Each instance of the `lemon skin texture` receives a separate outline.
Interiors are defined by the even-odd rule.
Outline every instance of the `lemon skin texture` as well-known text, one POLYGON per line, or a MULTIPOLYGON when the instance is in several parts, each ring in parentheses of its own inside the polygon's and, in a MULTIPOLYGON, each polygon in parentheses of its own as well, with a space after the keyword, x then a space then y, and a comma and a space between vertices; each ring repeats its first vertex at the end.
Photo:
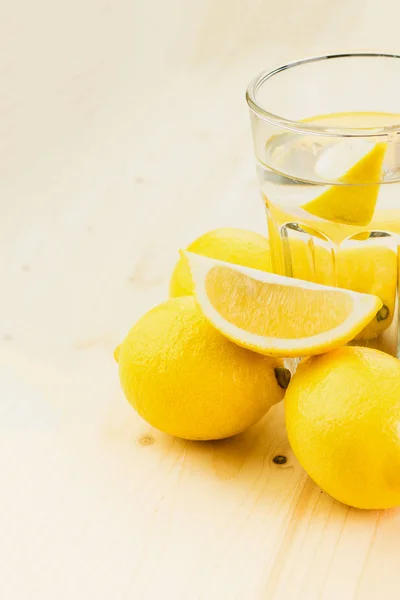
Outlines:
MULTIPOLYGON (((235 264, 266 271, 272 271, 268 239, 258 233, 242 229, 232 228, 219 228, 202 235, 189 245, 187 250, 194 253, 235 264)), ((171 277, 169 292, 170 297, 194 295, 194 284, 186 257, 182 254, 175 267, 171 277)))
POLYGON ((382 509, 400 505, 400 361, 380 351, 367 348, 345 347, 326 354, 305 359, 300 364, 290 384, 285 397, 285 416, 289 441, 297 458, 310 477, 326 492, 338 500, 353 507, 368 509, 382 509))
POLYGON ((184 297, 169 300, 157 306, 141 318, 131 330, 123 343, 118 347, 115 355, 118 362, 121 386, 129 402, 148 423, 162 431, 178 437, 194 440, 221 439, 240 433, 258 421, 276 403, 282 399, 285 391, 278 383, 277 373, 286 373, 281 360, 265 357, 239 347, 228 340, 214 329, 203 315, 193 297, 184 297))

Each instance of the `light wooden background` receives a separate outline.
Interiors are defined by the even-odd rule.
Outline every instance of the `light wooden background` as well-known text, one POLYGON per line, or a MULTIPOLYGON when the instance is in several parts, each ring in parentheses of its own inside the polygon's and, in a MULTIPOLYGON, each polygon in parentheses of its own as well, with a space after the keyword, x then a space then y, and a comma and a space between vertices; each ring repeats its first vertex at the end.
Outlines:
POLYGON ((400 511, 362 512, 338 504, 322 493, 303 473, 291 453, 284 434, 281 405, 256 427, 233 440, 207 444, 181 442, 153 430, 134 413, 121 394, 111 351, 142 313, 166 297, 169 274, 180 248, 201 232, 220 225, 248 226, 265 232, 263 212, 256 189, 248 117, 243 94, 249 78, 263 68, 305 55, 352 48, 398 50, 398 1, 256 0, 4 0, 0 2, 0 546, 0 599, 5 600, 68 600, 183 599, 228 600, 395 599, 399 597, 400 511), (271 463, 277 453, 289 456, 286 466, 271 463))

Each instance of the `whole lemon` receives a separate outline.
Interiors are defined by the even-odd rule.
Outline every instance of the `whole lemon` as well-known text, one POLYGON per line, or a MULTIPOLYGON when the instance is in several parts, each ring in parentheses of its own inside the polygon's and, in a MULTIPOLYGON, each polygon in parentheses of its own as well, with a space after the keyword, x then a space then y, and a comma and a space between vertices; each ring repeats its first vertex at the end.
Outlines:
MULTIPOLYGON (((269 251, 269 244, 268 239, 257 233, 247 230, 232 228, 220 228, 211 231, 198 238, 188 246, 187 250, 191 252, 219 260, 252 268, 268 271, 272 270, 269 251)), ((170 283, 170 297, 194 295, 194 286, 186 257, 182 255, 174 269, 170 283)))
POLYGON ((285 415, 289 441, 298 460, 309 475, 322 489, 341 502, 358 508, 381 509, 400 505, 400 361, 378 350, 355 347, 344 347, 326 354, 308 358, 301 362, 290 384, 285 397, 285 415))
POLYGON ((355 339, 360 340, 373 339, 389 327, 393 319, 397 292, 398 276, 398 267, 397 250, 388 247, 367 245, 363 247, 340 250, 337 254, 338 286, 358 292, 376 295, 381 299, 383 306, 371 322, 355 339))
POLYGON ((281 400, 290 375, 279 360, 268 358, 244 349, 229 341, 214 329, 203 315, 192 296, 168 300, 152 309, 139 320, 116 351, 121 384, 127 399, 143 418, 153 426, 167 433, 187 439, 200 440, 225 438, 241 432, 257 422, 273 405, 281 400))

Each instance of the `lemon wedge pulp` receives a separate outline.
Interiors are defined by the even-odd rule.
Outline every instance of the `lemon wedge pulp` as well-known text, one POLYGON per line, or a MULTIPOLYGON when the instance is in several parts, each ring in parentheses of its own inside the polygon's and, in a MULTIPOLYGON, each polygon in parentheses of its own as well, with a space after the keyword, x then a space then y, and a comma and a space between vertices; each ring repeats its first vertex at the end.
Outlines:
POLYGON ((382 306, 381 301, 375 296, 290 278, 227 263, 186 252, 194 283, 197 300, 205 316, 219 332, 239 345, 266 355, 285 357, 294 357, 315 355, 342 346, 351 340, 371 321, 382 306))
POLYGON ((362 226, 367 225, 373 218, 379 190, 379 183, 382 177, 382 166, 387 147, 387 143, 372 144, 361 140, 352 142, 346 141, 338 143, 324 152, 316 166, 316 172, 322 179, 337 180, 339 184, 330 186, 326 191, 301 207, 309 213, 320 218, 338 223, 362 226))

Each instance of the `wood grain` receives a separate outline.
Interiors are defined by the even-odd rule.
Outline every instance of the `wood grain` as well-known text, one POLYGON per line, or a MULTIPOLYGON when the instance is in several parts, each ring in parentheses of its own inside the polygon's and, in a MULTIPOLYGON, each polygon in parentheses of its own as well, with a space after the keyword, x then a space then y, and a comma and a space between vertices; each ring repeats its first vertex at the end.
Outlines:
POLYGON ((362 512, 338 504, 318 489, 296 463, 285 436, 281 406, 275 407, 261 423, 240 437, 216 443, 190 443, 173 439, 152 429, 133 412, 120 393, 112 351, 127 330, 143 312, 166 297, 169 276, 179 248, 210 227, 235 225, 265 231, 263 210, 256 190, 249 123, 243 95, 248 80, 260 70, 300 56, 354 47, 398 50, 398 3, 351 0, 339 5, 323 0, 269 2, 257 0, 169 0, 71 0, 67 3, 25 0, 0 4, 0 266, 2 277, 0 323, 0 565, 0 597, 5 600, 107 600, 175 598, 216 600, 397 599, 400 511, 362 512), (278 453, 289 457, 283 466, 272 462, 278 453))

